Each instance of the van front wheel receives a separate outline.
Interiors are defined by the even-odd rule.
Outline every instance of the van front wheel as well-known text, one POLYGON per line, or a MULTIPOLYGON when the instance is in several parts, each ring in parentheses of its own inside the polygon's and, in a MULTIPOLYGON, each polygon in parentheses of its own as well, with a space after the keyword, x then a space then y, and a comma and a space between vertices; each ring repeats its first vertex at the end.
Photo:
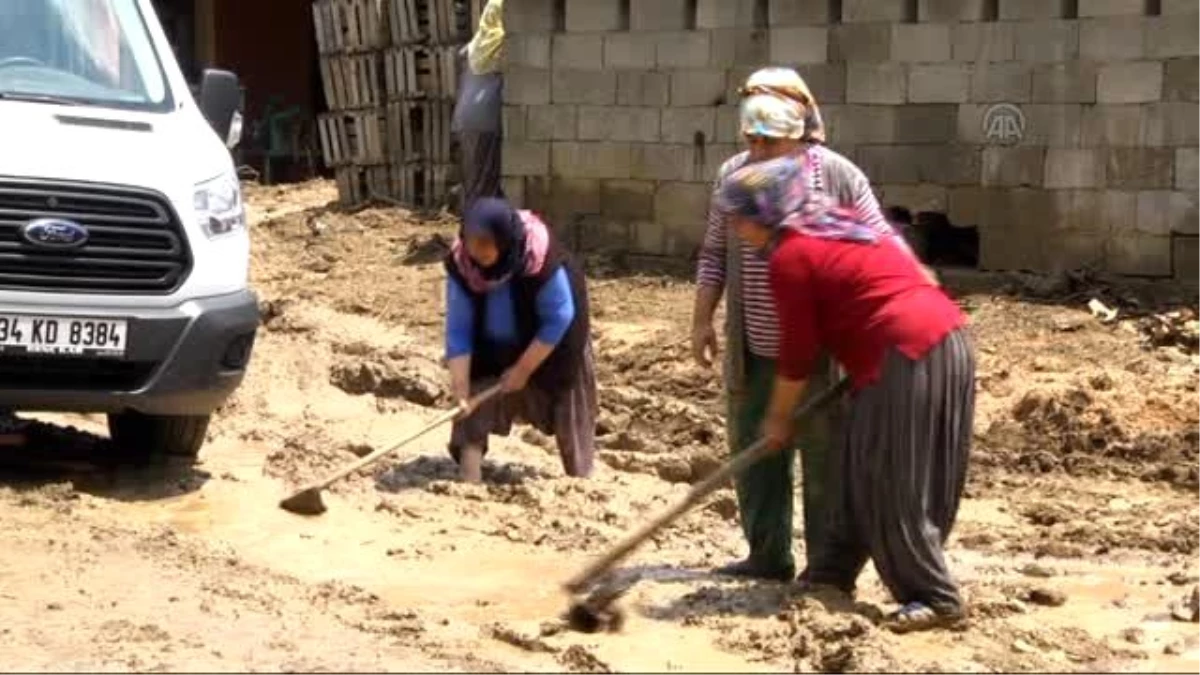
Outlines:
POLYGON ((205 440, 211 416, 166 416, 148 415, 132 411, 108 415, 110 436, 122 454, 132 459, 147 461, 159 458, 176 457, 196 460, 205 440))

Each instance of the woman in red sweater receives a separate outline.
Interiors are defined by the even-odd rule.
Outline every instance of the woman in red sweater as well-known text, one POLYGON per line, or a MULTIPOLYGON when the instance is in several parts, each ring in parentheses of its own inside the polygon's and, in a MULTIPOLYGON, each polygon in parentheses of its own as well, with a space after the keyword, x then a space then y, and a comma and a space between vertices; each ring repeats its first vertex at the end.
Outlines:
POLYGON ((922 271, 915 259, 823 194, 805 188, 812 160, 802 155, 750 165, 727 177, 721 188, 721 202, 737 235, 769 256, 769 276, 782 332, 777 374, 763 432, 771 447, 784 448, 793 431, 793 413, 820 349, 829 349, 852 380, 851 404, 830 462, 828 539, 810 570, 809 584, 833 586, 851 594, 868 558, 902 608, 889 617, 889 628, 903 632, 959 623, 966 617, 963 602, 944 560, 943 546, 952 528, 965 482, 974 410, 974 357, 962 312, 922 271))

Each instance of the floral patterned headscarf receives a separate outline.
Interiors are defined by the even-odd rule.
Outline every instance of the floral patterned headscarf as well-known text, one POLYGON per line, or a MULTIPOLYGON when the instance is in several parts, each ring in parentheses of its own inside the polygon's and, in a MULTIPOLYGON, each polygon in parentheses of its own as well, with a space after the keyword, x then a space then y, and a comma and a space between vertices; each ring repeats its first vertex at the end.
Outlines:
POLYGON ((824 126, 817 102, 803 78, 793 68, 769 67, 758 70, 749 77, 739 92, 744 100, 761 95, 772 96, 792 104, 796 109, 793 115, 802 121, 802 132, 798 138, 807 142, 824 143, 826 139, 824 126))
POLYGON ((723 181, 719 189, 718 206, 727 214, 749 218, 777 231, 787 228, 808 236, 871 244, 877 242, 880 235, 876 230, 863 222, 854 209, 841 206, 830 196, 820 191, 810 189, 809 172, 813 170, 810 160, 806 154, 798 157, 789 156, 748 165, 734 172, 723 181))

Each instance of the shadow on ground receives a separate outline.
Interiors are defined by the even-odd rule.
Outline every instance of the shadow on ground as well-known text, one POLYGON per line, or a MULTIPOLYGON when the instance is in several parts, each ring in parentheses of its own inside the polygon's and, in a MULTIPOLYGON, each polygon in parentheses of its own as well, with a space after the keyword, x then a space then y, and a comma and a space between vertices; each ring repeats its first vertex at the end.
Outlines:
MULTIPOLYGON (((442 482, 458 481, 458 467, 452 458, 443 456, 436 457, 422 456, 398 464, 382 474, 377 480, 378 489, 389 492, 399 492, 407 490, 425 490, 433 483, 442 482)), ((547 473, 529 465, 510 462, 498 463, 485 460, 483 467, 483 480, 485 485, 505 485, 510 486, 521 485, 529 481, 551 478, 547 473)))

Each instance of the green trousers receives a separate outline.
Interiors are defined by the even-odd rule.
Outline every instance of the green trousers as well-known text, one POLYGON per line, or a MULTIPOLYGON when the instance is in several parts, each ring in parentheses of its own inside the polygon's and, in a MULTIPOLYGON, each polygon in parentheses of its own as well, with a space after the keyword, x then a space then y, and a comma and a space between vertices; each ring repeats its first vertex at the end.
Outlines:
MULTIPOLYGON (((821 531, 826 521, 825 486, 826 461, 833 433, 834 410, 825 408, 798 425, 793 447, 757 463, 742 474, 735 482, 742 527, 750 549, 750 558, 765 569, 796 570, 792 549, 794 464, 797 450, 801 459, 804 534, 807 560, 812 560, 823 539, 821 531)), ((740 400, 730 399, 727 419, 729 440, 733 452, 740 452, 760 438, 761 427, 771 395, 775 372, 775 361, 747 354, 745 364, 746 382, 740 400)), ((834 382, 834 371, 828 358, 821 357, 808 384, 805 399, 817 396, 834 382)))

